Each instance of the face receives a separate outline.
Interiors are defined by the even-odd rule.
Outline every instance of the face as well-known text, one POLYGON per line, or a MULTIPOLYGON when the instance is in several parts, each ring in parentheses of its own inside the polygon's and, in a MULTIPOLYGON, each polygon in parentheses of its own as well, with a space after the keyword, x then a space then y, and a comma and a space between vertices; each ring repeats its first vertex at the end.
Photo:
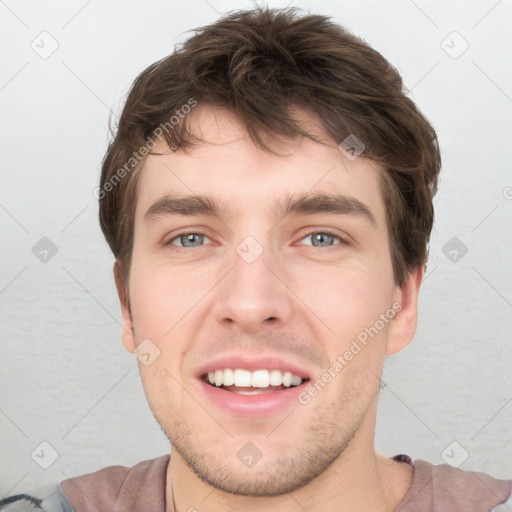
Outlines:
POLYGON ((192 115, 193 127, 206 142, 186 154, 159 147, 165 154, 148 156, 138 183, 133 254, 129 280, 130 311, 117 274, 125 325, 123 342, 128 351, 146 354, 138 360, 142 381, 151 410, 178 453, 198 477, 219 489, 244 495, 275 495, 293 491, 324 472, 341 457, 350 443, 370 441, 384 354, 396 351, 411 339, 415 323, 414 287, 400 289, 394 283, 386 223, 386 214, 379 184, 381 168, 363 156, 351 161, 333 143, 328 147, 308 140, 275 141, 282 156, 271 155, 257 148, 229 112, 199 105, 192 115), (202 196, 206 201, 184 200, 185 196, 202 196))

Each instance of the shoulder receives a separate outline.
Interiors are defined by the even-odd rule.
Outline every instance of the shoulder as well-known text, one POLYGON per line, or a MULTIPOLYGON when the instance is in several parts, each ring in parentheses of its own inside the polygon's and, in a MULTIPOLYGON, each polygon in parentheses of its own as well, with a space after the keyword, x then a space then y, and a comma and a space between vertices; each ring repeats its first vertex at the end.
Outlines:
POLYGON ((122 510, 126 512, 133 510, 153 510, 163 509, 165 501, 165 486, 167 466, 170 458, 168 454, 157 458, 143 461, 138 463, 132 467, 120 466, 110 466, 95 472, 79 476, 63 481, 60 485, 74 512, 94 512, 108 510, 122 510))
POLYGON ((166 471, 170 455, 165 455, 154 459, 142 461, 132 467, 120 466, 109 466, 94 472, 70 478, 61 482, 32 491, 9 496, 0 500, 0 512, 26 512, 30 511, 47 512, 94 512, 112 510, 135 511, 144 509, 151 510, 157 510, 162 509, 165 502, 165 485, 166 471))
POLYGON ((486 473, 464 470, 445 464, 436 465, 422 460, 415 460, 414 465, 414 471, 412 485, 395 512, 406 512, 413 510, 420 512, 434 510, 441 512, 457 510, 464 510, 468 512, 500 512, 500 509, 509 510, 507 506, 510 501, 512 488, 512 480, 497 479, 486 473))

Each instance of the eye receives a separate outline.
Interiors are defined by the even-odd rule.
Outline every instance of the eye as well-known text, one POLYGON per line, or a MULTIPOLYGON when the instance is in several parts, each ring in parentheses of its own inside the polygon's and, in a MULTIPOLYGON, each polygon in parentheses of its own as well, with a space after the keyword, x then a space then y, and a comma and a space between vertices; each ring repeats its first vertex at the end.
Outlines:
MULTIPOLYGON (((309 245, 315 247, 329 247, 336 245, 347 244, 347 242, 336 233, 329 231, 316 231, 310 233, 301 239, 302 240, 310 239, 312 243, 307 243, 302 245, 309 245)), ((172 245, 183 248, 193 248, 202 246, 206 240, 210 240, 207 236, 199 232, 187 232, 177 235, 164 244, 167 245, 172 245)))
POLYGON ((346 244, 347 242, 338 235, 332 232, 328 231, 315 231, 305 236, 301 240, 311 239, 311 244, 303 244, 306 245, 310 245, 314 247, 329 247, 333 245, 337 245, 346 244), (333 240, 338 240, 340 243, 333 243, 333 240))
POLYGON ((195 232, 189 232, 187 233, 182 233, 175 237, 169 240, 165 245, 176 245, 183 248, 192 248, 202 246, 205 239, 210 240, 207 236, 201 233, 195 232))

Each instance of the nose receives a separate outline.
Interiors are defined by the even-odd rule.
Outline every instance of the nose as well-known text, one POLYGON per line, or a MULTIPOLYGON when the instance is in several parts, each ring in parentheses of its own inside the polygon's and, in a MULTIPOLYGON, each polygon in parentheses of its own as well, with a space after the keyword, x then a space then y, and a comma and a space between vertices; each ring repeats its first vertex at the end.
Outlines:
POLYGON ((269 252, 264 250, 254 261, 245 257, 243 252, 235 252, 232 262, 232 269, 218 285, 216 292, 214 311, 216 320, 225 327, 239 333, 254 334, 260 330, 272 326, 277 328, 289 322, 292 311, 291 292, 285 285, 284 272, 280 271, 280 264, 269 252))

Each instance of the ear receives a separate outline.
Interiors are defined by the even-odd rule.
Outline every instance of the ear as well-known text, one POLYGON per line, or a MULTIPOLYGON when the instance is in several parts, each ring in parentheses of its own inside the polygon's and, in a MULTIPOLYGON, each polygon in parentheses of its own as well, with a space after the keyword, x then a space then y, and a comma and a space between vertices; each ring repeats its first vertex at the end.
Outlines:
POLYGON ((116 258, 113 268, 114 277, 120 303, 122 315, 122 332, 121 336, 123 345, 128 352, 133 353, 136 347, 134 334, 133 330, 131 312, 128 303, 128 298, 127 289, 123 281, 121 271, 121 266, 116 258))
POLYGON ((389 324, 388 336, 386 346, 386 355, 390 355, 399 352, 410 344, 414 336, 416 330, 418 313, 417 309, 418 295, 423 275, 423 265, 407 273, 406 283, 401 287, 397 287, 394 297, 394 304, 400 304, 401 308, 396 314, 389 324))

